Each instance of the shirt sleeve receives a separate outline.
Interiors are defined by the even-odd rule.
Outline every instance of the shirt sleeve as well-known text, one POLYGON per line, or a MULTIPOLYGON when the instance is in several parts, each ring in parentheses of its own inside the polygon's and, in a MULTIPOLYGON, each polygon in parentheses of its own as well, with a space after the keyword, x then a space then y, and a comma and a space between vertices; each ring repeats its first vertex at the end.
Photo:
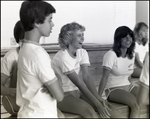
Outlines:
POLYGON ((89 58, 88 54, 86 50, 82 49, 81 52, 82 50, 81 57, 80 55, 81 59, 80 64, 81 66, 85 65, 90 66, 89 58))
POLYGON ((42 83, 48 83, 48 84, 52 83, 57 80, 56 76, 52 68, 51 64, 51 60, 49 56, 44 54, 43 56, 42 53, 40 58, 38 58, 38 59, 34 64, 35 69, 38 76, 38 77, 42 83))
POLYGON ((116 58, 115 53, 113 51, 109 51, 104 55, 103 60, 102 66, 112 69, 113 66, 116 58))
POLYGON ((17 60, 13 59, 14 58, 9 55, 7 55, 2 58, 1 67, 1 73, 6 74, 4 75, 10 76, 12 71, 13 65, 16 61, 17 60))
POLYGON ((64 74, 68 74, 74 71, 74 67, 75 65, 73 61, 66 57, 63 57, 60 61, 59 59, 59 64, 60 68, 64 74))

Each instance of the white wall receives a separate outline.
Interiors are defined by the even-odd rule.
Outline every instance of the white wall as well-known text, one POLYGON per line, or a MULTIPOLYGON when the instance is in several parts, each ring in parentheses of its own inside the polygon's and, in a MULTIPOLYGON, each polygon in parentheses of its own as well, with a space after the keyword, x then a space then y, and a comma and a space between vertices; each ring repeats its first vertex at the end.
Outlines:
MULTIPOLYGON (((85 43, 95 43, 108 44, 112 44, 113 42, 113 35, 116 28, 121 25, 128 25, 132 30, 134 26, 136 21, 136 1, 47 1, 50 3, 56 8, 56 14, 53 14, 53 21, 55 25, 53 29, 52 34, 47 38, 41 38, 40 44, 41 43, 57 43, 58 36, 60 29, 64 24, 69 23, 74 21, 79 23, 85 26, 86 27, 85 36, 85 43)), ((1 1, 1 47, 7 47, 14 46, 10 44, 10 39, 14 38, 13 37, 13 28, 17 20, 19 20, 19 11, 22 1, 1 1)))

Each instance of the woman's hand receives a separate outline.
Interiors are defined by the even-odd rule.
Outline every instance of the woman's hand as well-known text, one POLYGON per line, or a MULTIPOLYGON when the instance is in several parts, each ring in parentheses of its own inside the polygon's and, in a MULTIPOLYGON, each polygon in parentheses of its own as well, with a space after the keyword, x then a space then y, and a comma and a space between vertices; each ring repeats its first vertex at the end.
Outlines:
POLYGON ((109 105, 109 102, 108 101, 103 99, 104 98, 99 97, 98 99, 104 107, 106 107, 107 110, 111 111, 111 110, 108 105, 109 105))
POLYGON ((42 87, 42 90, 41 90, 43 93, 50 94, 51 97, 53 97, 53 96, 46 86, 44 84, 42 87))
POLYGON ((41 92, 42 91, 44 93, 45 93, 49 94, 50 92, 46 86, 44 85, 43 84, 41 92))
POLYGON ((108 105, 109 105, 109 102, 107 100, 103 100, 102 103, 104 107, 107 107, 105 108, 109 111, 111 111, 111 110, 108 105))
POLYGON ((101 118, 110 118, 110 116, 111 116, 106 107, 105 107, 101 104, 97 106, 98 112, 101 118))

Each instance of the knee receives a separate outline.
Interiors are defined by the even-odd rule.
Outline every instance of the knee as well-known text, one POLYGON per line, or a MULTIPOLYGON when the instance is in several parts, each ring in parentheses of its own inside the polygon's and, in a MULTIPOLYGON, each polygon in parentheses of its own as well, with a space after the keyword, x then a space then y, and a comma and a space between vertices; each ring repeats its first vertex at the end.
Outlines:
POLYGON ((94 109, 95 108, 90 107, 92 106, 86 105, 82 105, 83 110, 81 111, 81 115, 85 118, 98 118, 97 114, 94 109))
POLYGON ((132 100, 130 106, 132 110, 134 110, 139 111, 140 109, 140 108, 136 100, 133 101, 132 100))

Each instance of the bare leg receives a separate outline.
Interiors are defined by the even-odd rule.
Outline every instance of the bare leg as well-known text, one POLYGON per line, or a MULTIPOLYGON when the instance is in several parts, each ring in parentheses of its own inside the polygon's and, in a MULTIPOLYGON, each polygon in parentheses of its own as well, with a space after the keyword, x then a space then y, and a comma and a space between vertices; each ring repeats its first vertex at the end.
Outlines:
MULTIPOLYGON (((123 116, 124 115, 120 113, 113 105, 108 102, 108 107, 111 109, 107 111, 110 113, 111 117, 109 118, 125 118, 127 117, 123 116), (111 111, 110 112, 110 110, 111 110, 111 111)), ((97 109, 87 98, 83 95, 82 94, 80 98, 84 100, 90 104, 92 106, 94 106, 92 107, 96 110, 94 111, 97 111, 97 109)))
POLYGON ((128 105, 131 109, 130 118, 139 118, 140 110, 140 109, 137 103, 136 97, 132 94, 124 90, 118 89, 115 90, 110 93, 108 100, 109 99, 111 101, 120 103, 128 105))
POLYGON ((136 86, 131 90, 130 94, 131 92, 136 98, 139 92, 139 88, 140 87, 136 86))
POLYGON ((140 85, 139 91, 137 97, 137 101, 140 106, 143 105, 149 105, 149 87, 148 86, 144 86, 144 84, 140 85))
POLYGON ((67 95, 69 96, 65 96, 62 102, 61 102, 57 104, 59 109, 64 112, 70 112, 68 113, 78 114, 85 118, 98 118, 98 116, 94 109, 93 109, 91 105, 86 102, 85 101, 71 95, 67 95))

